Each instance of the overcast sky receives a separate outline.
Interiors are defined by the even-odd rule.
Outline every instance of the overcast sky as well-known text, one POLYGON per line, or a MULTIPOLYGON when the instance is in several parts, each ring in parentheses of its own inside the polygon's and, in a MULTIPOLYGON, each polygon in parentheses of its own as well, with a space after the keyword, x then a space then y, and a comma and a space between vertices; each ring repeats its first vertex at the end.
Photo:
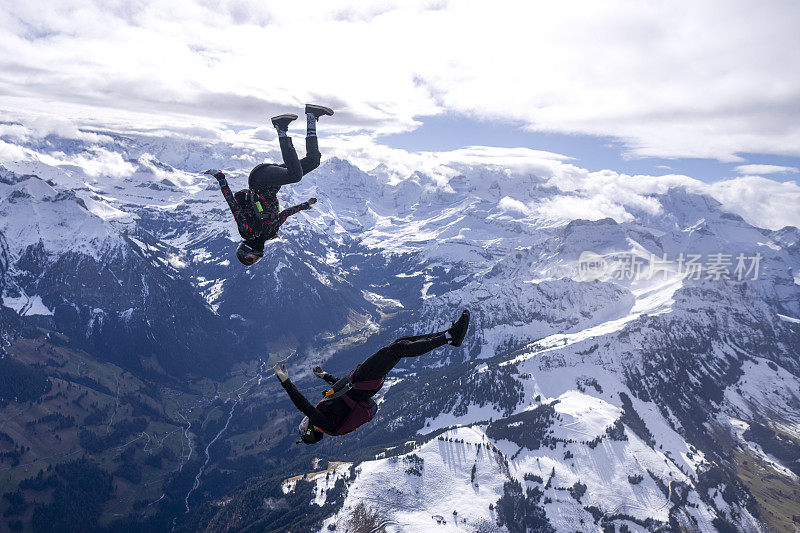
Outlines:
POLYGON ((793 1, 499 1, 263 1, 128 1, 30 0, 0 3, 0 119, 34 113, 71 118, 83 125, 115 127, 166 127, 193 132, 252 129, 277 112, 299 111, 306 100, 334 106, 337 115, 324 125, 327 133, 378 146, 435 151, 475 145, 534 148, 564 153, 589 169, 614 168, 624 171, 684 171, 702 179, 752 173, 783 181, 796 178, 800 159, 800 3, 793 1))

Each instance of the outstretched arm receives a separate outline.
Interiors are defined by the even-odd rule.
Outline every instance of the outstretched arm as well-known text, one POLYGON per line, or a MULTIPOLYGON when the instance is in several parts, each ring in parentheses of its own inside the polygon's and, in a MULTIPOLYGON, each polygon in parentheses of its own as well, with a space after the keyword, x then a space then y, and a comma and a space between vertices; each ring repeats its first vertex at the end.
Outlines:
POLYGON ((303 210, 306 210, 311 208, 307 201, 302 203, 282 210, 277 217, 278 225, 282 225, 288 217, 293 215, 303 210))
POLYGON ((311 424, 325 431, 334 432, 336 428, 332 420, 331 420, 312 405, 308 401, 288 378, 284 381, 281 381, 281 384, 288 394, 294 404, 304 415, 308 417, 311 424))
POLYGON ((313 370, 314 375, 319 378, 324 380, 330 384, 335 384, 339 379, 323 370, 320 366, 316 366, 313 370))
POLYGON ((278 362, 275 366, 276 375, 294 404, 304 415, 308 417, 311 424, 325 431, 333 432, 336 428, 336 423, 313 406, 308 401, 290 380, 285 366, 278 362))
POLYGON ((223 195, 235 219, 241 235, 246 239, 251 239, 256 236, 256 232, 248 222, 246 216, 239 205, 226 181, 225 176, 222 172, 215 170, 209 170, 204 173, 213 175, 217 180, 220 186, 223 195))

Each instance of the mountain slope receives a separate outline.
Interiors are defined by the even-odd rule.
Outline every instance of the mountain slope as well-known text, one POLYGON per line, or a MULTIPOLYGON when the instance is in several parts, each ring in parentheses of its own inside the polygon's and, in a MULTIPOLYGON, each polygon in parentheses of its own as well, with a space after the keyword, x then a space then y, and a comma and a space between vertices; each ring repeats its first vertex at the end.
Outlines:
POLYGON ((260 263, 243 269, 232 256, 238 236, 216 185, 195 173, 210 165, 228 169, 230 183, 244 183, 247 167, 264 153, 140 136, 109 134, 95 147, 55 138, 29 143, 30 160, 5 163, 0 175, 0 231, 4 235, 3 310, 25 324, 8 328, 7 346, 21 343, 20 328, 38 326, 63 336, 98 362, 118 365, 149 386, 188 384, 200 411, 176 410, 168 422, 180 428, 180 413, 194 423, 206 451, 200 463, 164 482, 162 499, 126 519, 158 529, 170 523, 187 530, 281 530, 293 523, 320 529, 371 518, 388 520, 388 529, 443 527, 473 530, 631 530, 792 530, 800 455, 800 260, 797 228, 772 231, 754 227, 709 197, 676 185, 621 197, 609 216, 552 216, 554 202, 584 202, 590 192, 571 189, 570 174, 519 172, 487 165, 449 164, 403 176, 385 166, 368 172, 335 157, 278 196, 284 206, 317 196, 315 208, 288 220, 260 263), (472 310, 472 329, 462 349, 444 348, 397 366, 382 394, 378 418, 355 433, 310 448, 293 446, 299 415, 264 369, 277 359, 286 359, 302 390, 319 388, 307 370, 317 362, 340 375, 398 335, 445 328, 464 307, 472 310), (320 469, 320 461, 351 464, 301 482, 282 483, 293 476, 320 469), (702 273, 688 269, 699 261, 702 273))

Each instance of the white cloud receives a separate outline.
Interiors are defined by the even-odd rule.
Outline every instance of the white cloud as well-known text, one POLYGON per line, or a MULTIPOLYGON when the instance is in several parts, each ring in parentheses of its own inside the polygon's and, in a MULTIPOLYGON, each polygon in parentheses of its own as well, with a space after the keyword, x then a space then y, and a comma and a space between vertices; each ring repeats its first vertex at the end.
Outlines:
POLYGON ((531 211, 531 210, 527 205, 520 201, 511 197, 505 196, 499 201, 498 206, 501 210, 519 213, 524 215, 528 215, 531 211))
POLYGON ((550 216, 557 220, 560 213, 563 221, 575 218, 599 219, 608 216, 619 222, 630 220, 629 210, 643 211, 656 216, 662 212, 660 202, 650 195, 667 193, 671 188, 682 188, 691 193, 708 195, 721 203, 724 210, 742 216, 749 224, 768 229, 779 229, 788 225, 800 227, 800 186, 793 181, 781 182, 761 177, 749 176, 708 183, 683 175, 650 176, 644 175, 632 176, 611 171, 592 172, 567 164, 559 164, 553 167, 554 171, 548 183, 570 196, 564 197, 553 197, 538 207, 542 216, 550 216))
POLYGON ((663 211, 660 202, 653 195, 666 194, 671 188, 682 188, 691 193, 707 195, 722 203, 725 210, 739 215, 755 226, 770 229, 779 229, 787 225, 800 226, 800 186, 791 181, 782 183, 771 179, 751 176, 709 183, 685 175, 671 174, 657 176, 624 174, 609 170, 593 172, 575 165, 566 156, 522 148, 471 147, 467 149, 444 152, 410 152, 377 144, 371 137, 364 135, 321 139, 325 158, 336 156, 347 159, 366 171, 383 164, 396 179, 407 178, 417 171, 430 175, 442 185, 457 174, 465 174, 474 178, 488 169, 494 172, 537 176, 556 191, 550 198, 529 205, 514 198, 501 198, 497 207, 508 211, 513 210, 557 223, 579 218, 595 220, 610 217, 620 223, 634 219, 631 210, 657 216, 663 211))
POLYGON ((708 193, 722 203, 726 209, 741 216, 746 220, 758 226, 771 229, 779 229, 788 225, 800 227, 800 186, 793 181, 779 182, 767 178, 752 176, 744 177, 722 181, 707 186, 708 193))
POLYGON ((108 176, 118 178, 129 177, 135 170, 135 166, 125 161, 119 153, 107 150, 98 147, 94 147, 74 156, 68 157, 60 161, 59 165, 74 165, 80 167, 85 174, 94 177, 99 177, 108 176))
POLYGON ((798 168, 793 167, 763 164, 747 164, 735 167, 736 172, 740 174, 753 175, 775 174, 788 173, 796 173, 800 172, 798 168))
POLYGON ((337 156, 350 161, 367 172, 381 164, 387 166, 397 177, 407 177, 417 171, 427 174, 443 183, 450 177, 458 173, 469 173, 472 168, 479 166, 491 166, 497 171, 508 171, 523 172, 541 175, 551 175, 553 167, 564 161, 571 160, 567 156, 551 152, 521 148, 474 146, 450 151, 436 152, 413 152, 381 145, 371 135, 361 135, 323 136, 319 139, 323 157, 337 156))
POLYGON ((706 183, 687 176, 677 175, 653 176, 631 176, 610 171, 594 172, 565 165, 557 168, 549 183, 559 189, 573 194, 568 201, 557 198, 545 203, 541 212, 555 216, 561 213, 566 217, 585 211, 590 215, 575 217, 594 219, 608 216, 620 222, 631 219, 627 213, 630 209, 641 210, 656 216, 662 211, 658 200, 648 195, 665 193, 672 188, 682 188, 691 193, 708 195, 721 203, 724 210, 742 216, 749 224, 768 229, 779 229, 788 225, 800 227, 800 186, 793 181, 781 182, 761 177, 748 176, 711 183, 706 183), (577 210, 571 206, 581 206, 577 210))
MULTIPOLYGON (((462 174, 469 176, 474 184, 485 186, 493 181, 508 182, 497 207, 503 210, 513 211, 558 223, 580 218, 593 220, 610 217, 620 222, 632 220, 634 211, 658 216, 663 209, 655 195, 667 193, 671 188, 682 188, 692 193, 709 195, 722 203, 724 209, 759 227, 777 229, 789 225, 800 227, 800 186, 793 181, 781 182, 757 176, 745 176, 713 183, 706 183, 688 176, 671 174, 662 176, 628 175, 608 170, 593 172, 578 166, 563 155, 522 148, 473 147, 445 152, 411 152, 378 144, 372 136, 362 135, 323 136, 320 141, 324 159, 336 156, 347 159, 367 172, 379 165, 396 181, 407 178, 417 171, 429 175, 445 188, 450 178, 462 174), (545 199, 529 200, 524 190, 515 190, 513 175, 530 178, 553 189, 545 199)), ((0 140, 0 162, 37 159, 48 165, 65 168, 78 166, 84 175, 96 178, 129 176, 136 170, 112 147, 91 146, 76 155, 59 153, 45 154, 0 140)), ((228 144, 264 149, 264 142, 255 138, 257 130, 230 131, 213 129, 200 131, 223 145, 228 144)), ((140 163, 145 164, 148 156, 141 156, 140 163)))
POLYGON ((28 159, 29 157, 28 151, 17 145, 0 140, 0 166, 3 161, 19 161, 28 159))
POLYGON ((533 130, 611 136, 623 140, 633 156, 705 157, 741 162, 740 152, 800 155, 800 70, 787 66, 800 64, 799 3, 787 0, 764 3, 735 0, 644 2, 629 0, 558 2, 494 1, 490 9, 477 0, 366 2, 263 2, 244 0, 213 3, 184 0, 111 3, 74 0, 30 0, 0 4, 0 107, 7 110, 37 108, 61 117, 82 105, 81 120, 96 123, 210 127, 224 123, 254 128, 277 110, 299 109, 306 99, 331 103, 338 111, 328 130, 344 134, 397 132, 415 128, 423 116, 455 111, 484 119, 513 120, 533 130))
POLYGON ((20 124, 0 124, 0 138, 3 138, 14 141, 24 141, 29 138, 31 133, 29 129, 20 124))
POLYGON ((40 138, 53 134, 66 139, 80 140, 92 143, 110 142, 112 138, 94 133, 80 130, 75 123, 62 117, 42 116, 35 116, 26 120, 25 124, 30 130, 33 136, 40 138))
POLYGON ((611 218, 618 222, 632 221, 633 216, 625 210, 625 206, 603 195, 598 195, 590 197, 583 197, 575 195, 559 195, 547 199, 536 206, 535 211, 536 216, 543 219, 559 223, 577 219, 596 220, 611 218))
POLYGON ((52 134, 65 139, 80 140, 92 143, 112 142, 112 138, 99 134, 81 130, 75 122, 66 118, 27 113, 21 113, 14 116, 13 120, 18 120, 23 123, 14 123, 0 124, 0 137, 18 141, 25 141, 31 139, 40 139, 52 134))
POLYGON ((529 205, 511 198, 502 198, 499 203, 500 209, 516 211, 560 223, 578 218, 595 220, 608 217, 620 222, 631 221, 633 210, 657 216, 662 212, 661 204, 653 195, 666 194, 671 188, 682 188, 691 193, 708 195, 722 203, 725 210, 739 215, 755 226, 770 229, 779 229, 787 225, 800 226, 800 187, 794 181, 780 182, 766 178, 749 176, 709 183, 685 175, 671 174, 657 176, 643 175, 629 175, 609 170, 593 172, 575 165, 567 156, 523 148, 474 147, 444 152, 411 152, 378 144, 369 135, 320 138, 324 158, 336 156, 349 160, 366 172, 382 164, 398 179, 409 177, 416 171, 430 175, 442 185, 458 173, 472 176, 490 169, 496 173, 512 173, 537 176, 547 185, 560 192, 541 202, 529 205))

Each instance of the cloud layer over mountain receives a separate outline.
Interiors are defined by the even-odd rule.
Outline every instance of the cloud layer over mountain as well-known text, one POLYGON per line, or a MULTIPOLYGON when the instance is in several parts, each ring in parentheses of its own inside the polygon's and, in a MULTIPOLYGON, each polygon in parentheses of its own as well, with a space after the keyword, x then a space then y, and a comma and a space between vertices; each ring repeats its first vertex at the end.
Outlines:
MULTIPOLYGON (((325 159, 336 156, 348 159, 365 171, 387 172, 392 181, 413 180, 416 172, 431 176, 438 187, 447 189, 451 178, 460 174, 469 175, 480 173, 531 174, 553 188, 553 194, 543 200, 531 200, 527 203, 517 198, 498 198, 498 205, 502 210, 558 224, 577 218, 595 220, 610 217, 619 222, 631 221, 640 213, 659 215, 662 207, 651 195, 667 193, 671 188, 679 187, 693 193, 707 194, 723 204, 724 209, 759 227, 777 229, 787 226, 800 226, 800 186, 794 181, 782 182, 759 176, 743 176, 710 184, 684 175, 629 175, 609 170, 593 172, 576 165, 567 156, 524 148, 473 147, 445 152, 411 152, 379 145, 365 135, 351 137, 321 137, 321 146, 325 159)), ((111 180, 131 176, 139 165, 148 165, 147 157, 129 162, 109 135, 114 133, 84 131, 67 121, 44 122, 40 120, 29 124, 0 125, 0 162, 36 161, 70 170, 81 170, 79 174, 93 179, 92 184, 103 188, 111 180), (50 133, 81 142, 81 149, 72 154, 47 145, 47 137, 50 133)), ((224 169, 228 171, 246 171, 263 158, 280 158, 272 143, 260 140, 256 130, 237 132, 222 131, 211 141, 174 133, 178 145, 192 142, 207 145, 209 150, 235 153, 240 169, 224 169)), ((217 163, 215 159, 186 161, 180 158, 178 168, 186 173, 184 187, 197 181, 193 174, 217 163)), ((140 137, 161 145, 165 139, 151 134, 140 137)))

